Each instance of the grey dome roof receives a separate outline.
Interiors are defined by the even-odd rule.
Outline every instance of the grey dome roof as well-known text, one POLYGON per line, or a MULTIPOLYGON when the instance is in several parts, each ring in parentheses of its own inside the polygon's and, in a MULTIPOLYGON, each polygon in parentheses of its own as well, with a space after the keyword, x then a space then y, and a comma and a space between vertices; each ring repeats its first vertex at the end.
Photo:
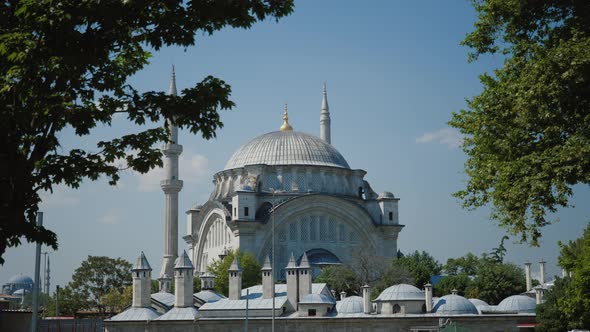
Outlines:
POLYGON ((530 297, 522 295, 515 295, 508 297, 500 302, 496 309, 499 311, 514 311, 518 313, 535 313, 536 304, 536 300, 530 297))
POLYGON ((8 280, 8 283, 11 284, 32 284, 34 283, 32 279, 28 276, 23 274, 17 274, 19 275, 15 275, 8 280))
POLYGON ((242 146, 234 153, 226 164, 225 169, 230 169, 239 168, 249 165, 263 164, 270 165, 311 165, 336 167, 350 169, 349 165, 344 158, 333 146, 314 136, 300 132, 292 131, 276 131, 259 136, 242 146))
POLYGON ((378 196, 378 198, 395 198, 393 193, 388 191, 385 191, 381 192, 378 196))
POLYGON ((412 285, 406 284, 399 284, 390 287, 384 290, 378 297, 375 301, 388 301, 411 300, 420 300, 424 301, 425 297, 424 291, 423 291, 412 285))
POLYGON ((340 301, 338 301, 336 305, 336 309, 338 313, 362 313, 364 308, 363 298, 358 296, 352 296, 344 298, 340 301))
POLYGON ((433 312, 440 314, 448 314, 452 315, 465 314, 477 314, 479 313, 477 309, 474 304, 462 296, 452 294, 441 297, 433 308, 433 312))

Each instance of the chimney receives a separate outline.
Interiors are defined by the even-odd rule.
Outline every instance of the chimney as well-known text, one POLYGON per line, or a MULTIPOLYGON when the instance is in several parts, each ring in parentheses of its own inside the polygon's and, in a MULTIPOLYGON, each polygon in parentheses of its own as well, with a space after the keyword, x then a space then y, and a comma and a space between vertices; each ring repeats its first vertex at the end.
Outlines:
POLYGON ((133 287, 133 292, 132 307, 137 308, 146 308, 150 307, 151 303, 151 273, 152 269, 147 260, 143 252, 141 252, 140 257, 138 257, 135 264, 132 269, 133 287))
POLYGON ((531 290, 532 289, 531 270, 531 264, 530 262, 526 262, 525 265, 525 270, 526 286, 526 290, 527 292, 531 290))
POLYGON ((238 252, 236 251, 233 261, 228 271, 229 273, 229 300, 238 300, 241 298, 242 282, 242 270, 239 264, 238 257, 237 258, 238 252))
POLYGON ((158 279, 159 285, 159 291, 161 292, 165 292, 170 293, 171 291, 171 279, 169 275, 165 273, 158 279))
POLYGON ((297 270, 298 274, 299 299, 303 299, 307 295, 311 293, 312 288, 312 284, 311 267, 309 263, 308 258, 304 251, 301 261, 297 270))
POLYGON ((371 287, 368 285, 364 285, 363 287, 362 285, 363 305, 363 312, 366 314, 370 314, 372 311, 372 305, 370 299, 371 287))
POLYGON ((174 266, 175 280, 175 307, 181 308, 185 307, 189 307, 193 305, 193 266, 185 250, 183 254, 177 258, 174 266))
POLYGON ((546 262, 543 260, 542 259, 539 263, 540 273, 540 284, 543 285, 545 284, 545 266, 546 262))
POLYGON ((456 289, 452 289, 451 291, 452 295, 458 295, 458 290, 456 289))
POLYGON ((268 255, 265 259, 264 264, 262 268, 262 277, 263 295, 263 299, 269 299, 273 298, 274 288, 274 278, 272 269, 268 255))
POLYGON ((432 311, 433 303, 432 299, 433 295, 433 285, 429 283, 428 283, 424 285, 425 289, 425 297, 426 313, 431 313, 432 311))
POLYGON ((340 292, 340 300, 344 300, 346 297, 347 293, 345 291, 341 291, 343 292, 340 292))
POLYGON ((543 303, 544 289, 541 285, 536 287, 535 286, 536 304, 538 305, 542 303, 543 303))
POLYGON ((294 257, 292 253, 289 261, 285 269, 286 276, 287 290, 287 297, 294 310, 297 311, 298 309, 298 279, 297 266, 294 257))
POLYGON ((201 282, 201 290, 213 290, 214 288, 214 280, 215 276, 209 272, 205 272, 200 276, 201 282))

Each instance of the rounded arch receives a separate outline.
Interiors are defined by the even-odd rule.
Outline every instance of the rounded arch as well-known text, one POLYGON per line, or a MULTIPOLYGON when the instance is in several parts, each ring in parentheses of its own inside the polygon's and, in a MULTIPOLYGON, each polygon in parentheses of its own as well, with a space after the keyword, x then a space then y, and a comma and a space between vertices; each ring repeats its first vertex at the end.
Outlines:
MULTIPOLYGON (((269 224, 274 218, 276 233, 276 244, 280 243, 280 229, 284 230, 291 225, 310 216, 327 216, 336 221, 338 226, 345 225, 347 234, 353 235, 359 239, 354 242, 368 249, 377 250, 377 242, 372 234, 377 227, 366 210, 354 202, 342 198, 320 194, 311 194, 290 199, 276 206, 272 212, 274 216, 266 220, 269 224)), ((316 249, 334 249, 333 253, 344 263, 349 263, 351 253, 346 254, 343 252, 350 252, 350 247, 339 245, 339 238, 333 238, 324 246, 320 238, 314 240, 290 242, 287 246, 291 247, 296 246, 294 254, 299 255, 305 251, 316 249)), ((271 227, 266 227, 266 233, 261 240, 262 244, 256 254, 257 260, 262 261, 269 254, 272 240, 271 227)), ((277 264, 281 264, 281 255, 277 251, 277 264)), ((289 256, 290 252, 285 252, 281 254, 289 256)), ((325 228, 329 228, 329 219, 325 228)), ((278 272, 283 267, 279 267, 278 272)))
POLYGON ((198 232, 198 241, 195 247, 193 260, 196 271, 204 272, 203 260, 208 258, 204 253, 207 248, 205 247, 209 233, 215 226, 220 224, 224 225, 228 229, 225 231, 230 231, 230 228, 227 222, 226 213, 223 209, 219 208, 211 208, 203 218, 200 226, 198 232))
POLYGON ((395 314, 399 313, 401 312, 401 308, 399 304, 398 305, 397 303, 393 305, 392 309, 392 313, 395 314))

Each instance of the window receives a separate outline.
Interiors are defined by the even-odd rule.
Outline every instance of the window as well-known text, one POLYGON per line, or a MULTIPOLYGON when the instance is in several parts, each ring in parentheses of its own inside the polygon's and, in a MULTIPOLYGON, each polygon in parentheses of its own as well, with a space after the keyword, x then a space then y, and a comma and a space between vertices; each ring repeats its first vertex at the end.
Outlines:
POLYGON ((234 207, 234 216, 237 216, 237 208, 234 207))
POLYGON ((249 216, 249 209, 248 207, 244 207, 244 216, 247 216, 245 217, 249 216))
POLYGON ((316 239, 316 224, 315 217, 312 217, 312 220, 310 221, 309 228, 310 232, 309 233, 309 237, 310 241, 315 241, 316 239))
POLYGON ((300 220, 300 240, 303 241, 307 241, 308 239, 308 227, 307 218, 303 218, 305 219, 300 220))
POLYGON ((326 223, 324 219, 325 218, 320 217, 319 225, 320 227, 320 241, 326 241, 327 239, 327 234, 326 223))
POLYGON ((296 226, 298 225, 294 222, 291 222, 289 225, 289 240, 292 241, 297 241, 297 231, 296 226))
POLYGON ((393 212, 389 212, 389 220, 392 221, 393 219, 393 212))
POLYGON ((308 316, 316 316, 316 309, 308 309, 308 316))

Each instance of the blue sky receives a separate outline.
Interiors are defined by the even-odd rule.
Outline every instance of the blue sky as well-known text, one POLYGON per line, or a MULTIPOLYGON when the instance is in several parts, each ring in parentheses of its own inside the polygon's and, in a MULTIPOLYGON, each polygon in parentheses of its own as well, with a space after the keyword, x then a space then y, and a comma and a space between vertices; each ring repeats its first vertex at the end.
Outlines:
MULTIPOLYGON (((180 132, 180 143, 184 146, 180 174, 185 186, 180 194, 179 244, 183 250, 186 225, 184 212, 194 203, 206 201, 212 188, 212 175, 223 168, 226 161, 240 145, 261 134, 279 129, 284 102, 288 102, 291 123, 296 130, 318 135, 322 83, 326 80, 332 121, 332 142, 352 167, 366 170, 368 179, 376 191, 390 190, 400 199, 400 222, 406 225, 399 238, 399 248, 404 252, 425 250, 441 261, 471 252, 479 254, 497 246, 503 233, 488 217, 489 210, 465 211, 451 194, 462 187, 467 179, 462 170, 466 156, 457 146, 461 137, 446 125, 452 112, 465 107, 465 100, 481 91, 478 75, 501 65, 501 57, 487 56, 475 63, 467 64, 467 50, 458 43, 472 28, 476 15, 467 1, 387 1, 357 2, 307 0, 297 2, 294 14, 278 22, 268 21, 257 24, 250 30, 224 30, 212 36, 200 36, 195 46, 188 48, 167 48, 153 53, 152 63, 129 81, 141 91, 167 91, 171 65, 176 64, 178 89, 192 86, 210 74, 231 83, 236 109, 221 113, 224 126, 214 140, 206 141, 187 132, 180 132)), ((143 249, 157 276, 159 272, 163 247, 164 197, 159 187, 162 171, 156 170, 144 175, 126 172, 117 187, 111 187, 103 180, 85 183, 76 191, 59 186, 53 195, 45 195, 41 208, 45 215, 45 224, 58 233, 60 248, 57 252, 50 251, 53 284, 65 285, 74 271, 88 255, 103 255, 134 260, 143 249)), ((579 237, 590 218, 590 191, 587 186, 577 186, 572 202, 576 207, 562 210, 555 216, 560 221, 546 228, 539 249, 509 241, 507 259, 518 264, 548 260, 548 275, 557 274, 558 240, 565 241, 579 237)), ((111 128, 99 128, 90 136, 79 138, 67 130, 60 134, 64 153, 74 146, 94 149, 97 140, 116 137, 137 129, 118 117, 111 128)), ((7 250, 5 265, 0 267, 0 284, 5 283, 11 275, 21 272, 32 276, 34 269, 34 246, 29 244, 7 250)))

